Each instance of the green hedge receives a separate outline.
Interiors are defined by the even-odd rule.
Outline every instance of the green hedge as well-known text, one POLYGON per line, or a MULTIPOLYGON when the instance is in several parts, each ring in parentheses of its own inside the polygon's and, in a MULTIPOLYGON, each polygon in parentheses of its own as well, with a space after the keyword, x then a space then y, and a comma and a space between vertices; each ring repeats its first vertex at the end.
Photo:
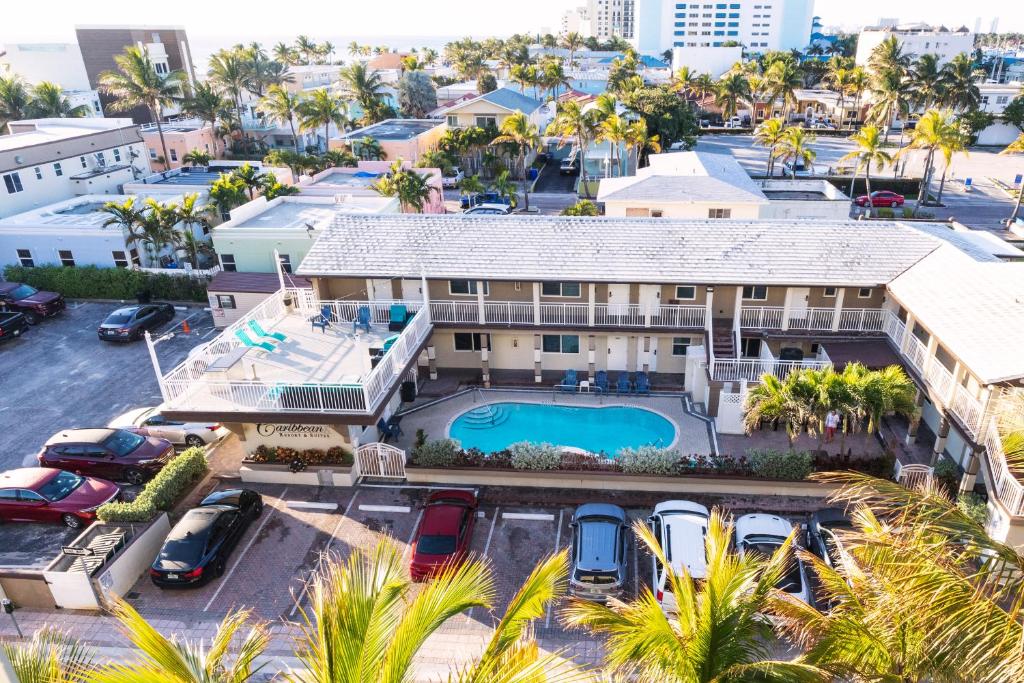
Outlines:
POLYGON ((189 486, 204 474, 207 469, 206 451, 202 448, 189 448, 168 462, 143 488, 137 497, 132 502, 116 502, 103 505, 97 511, 98 518, 104 522, 146 522, 154 518, 159 511, 170 509, 189 486))
POLYGON ((4 270, 5 280, 26 283, 38 289, 58 292, 69 298, 134 300, 139 292, 148 292, 153 299, 172 301, 187 301, 204 302, 208 300, 207 291, 208 279, 202 278, 154 274, 123 268, 99 268, 94 266, 70 267, 45 265, 35 267, 7 266, 4 270))

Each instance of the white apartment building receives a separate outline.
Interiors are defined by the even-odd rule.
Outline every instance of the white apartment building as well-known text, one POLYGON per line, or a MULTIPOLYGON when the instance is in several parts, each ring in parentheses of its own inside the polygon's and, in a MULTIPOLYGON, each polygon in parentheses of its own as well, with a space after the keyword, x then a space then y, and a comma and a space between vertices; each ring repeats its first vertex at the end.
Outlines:
POLYGON ((589 0, 587 8, 587 14, 590 24, 590 34, 600 40, 607 40, 616 36, 629 40, 634 38, 635 24, 635 13, 638 0, 589 0))
POLYGON ((687 51, 709 48, 720 48, 726 43, 740 43, 750 52, 758 53, 773 50, 803 49, 809 44, 814 14, 814 0, 734 0, 723 2, 682 2, 678 0, 636 0, 635 34, 632 41, 639 52, 652 54, 671 49, 683 49, 682 56, 685 61, 687 51))
POLYGON ((932 26, 925 23, 899 24, 894 27, 865 27, 859 35, 856 56, 856 63, 863 66, 867 64, 874 49, 882 42, 891 36, 895 36, 903 48, 904 53, 916 56, 924 54, 938 54, 940 64, 944 64, 960 53, 970 53, 974 46, 974 34, 963 27, 956 30, 950 30, 942 26, 932 26))
POLYGON ((42 82, 50 82, 60 85, 73 107, 84 105, 89 109, 89 116, 102 117, 103 113, 97 91, 91 87, 82 56, 77 45, 70 43, 35 43, 31 44, 9 44, 0 49, 0 75, 7 76, 18 75, 31 85, 36 85, 42 82))
MULTIPOLYGON (((1024 92, 1024 82, 1016 81, 1007 83, 995 83, 987 82, 978 84, 981 98, 980 109, 999 117, 1013 100, 1024 92)), ((978 145, 1005 146, 1014 141, 1021 132, 1016 126, 997 119, 994 123, 980 132, 978 138, 978 145)))
POLYGON ((563 13, 561 23, 561 34, 578 33, 585 38, 591 36, 591 28, 589 14, 589 7, 584 5, 568 10, 563 13))
POLYGON ((117 194, 124 184, 149 175, 151 170, 144 143, 137 127, 128 119, 85 118, 81 119, 35 119, 9 123, 11 135, 0 136, 0 218, 38 208, 63 200, 86 194, 117 194))

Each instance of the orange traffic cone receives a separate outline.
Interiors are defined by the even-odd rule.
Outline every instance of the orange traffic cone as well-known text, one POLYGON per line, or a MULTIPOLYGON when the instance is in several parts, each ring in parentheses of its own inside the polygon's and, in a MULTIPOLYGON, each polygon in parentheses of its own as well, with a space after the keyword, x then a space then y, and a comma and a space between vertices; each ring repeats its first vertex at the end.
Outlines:
POLYGON ((183 334, 190 334, 191 330, 187 320, 186 320, 182 322, 182 330, 183 334))

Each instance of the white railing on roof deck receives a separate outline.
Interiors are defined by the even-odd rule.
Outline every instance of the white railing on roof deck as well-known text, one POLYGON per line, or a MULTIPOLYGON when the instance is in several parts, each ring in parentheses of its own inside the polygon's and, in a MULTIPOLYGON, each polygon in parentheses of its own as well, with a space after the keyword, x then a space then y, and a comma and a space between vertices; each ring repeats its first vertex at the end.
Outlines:
POLYGON ((987 427, 985 444, 990 467, 994 479, 993 486, 997 498, 1012 516, 1024 516, 1024 486, 1010 470, 1005 455, 996 422, 994 418, 990 418, 987 427))
POLYGON ((815 360, 793 361, 784 361, 760 359, 717 359, 713 361, 712 379, 719 381, 732 381, 745 380, 749 382, 758 382, 763 374, 771 374, 783 379, 795 370, 812 368, 817 369, 830 366, 832 362, 824 362, 815 360))
MULTIPOLYGON (((705 307, 694 305, 659 305, 647 306, 636 304, 594 304, 592 313, 589 303, 554 303, 546 302, 535 304, 529 301, 509 301, 503 302, 485 301, 483 305, 483 325, 503 325, 585 327, 627 327, 681 329, 699 329, 704 327, 705 307)), ((476 325, 481 324, 481 308, 477 301, 434 301, 430 302, 431 315, 435 323, 476 325)))
POLYGON ((746 329, 808 331, 869 332, 884 332, 885 311, 880 309, 862 308, 849 308, 841 309, 837 320, 835 308, 829 307, 791 308, 787 316, 783 306, 742 306, 740 316, 740 327, 746 329))
POLYGON ((922 374, 927 355, 927 346, 911 333, 907 338, 906 347, 904 354, 907 359, 918 372, 922 374))
POLYGON ((161 378, 160 383, 168 407, 173 410, 205 410, 279 412, 304 412, 373 414, 396 383, 421 344, 431 334, 432 324, 430 314, 419 301, 318 301, 311 290, 288 289, 275 293, 227 328, 218 337, 161 378), (360 307, 369 309, 373 324, 387 324, 390 319, 391 306, 397 304, 414 314, 377 366, 357 383, 327 383, 312 381, 289 382, 250 380, 226 380, 211 378, 206 369, 223 355, 244 345, 234 332, 241 330, 253 338, 248 322, 255 321, 265 330, 273 330, 289 312, 284 303, 285 298, 291 298, 295 314, 306 319, 324 313, 336 324, 345 325, 356 319, 360 307))

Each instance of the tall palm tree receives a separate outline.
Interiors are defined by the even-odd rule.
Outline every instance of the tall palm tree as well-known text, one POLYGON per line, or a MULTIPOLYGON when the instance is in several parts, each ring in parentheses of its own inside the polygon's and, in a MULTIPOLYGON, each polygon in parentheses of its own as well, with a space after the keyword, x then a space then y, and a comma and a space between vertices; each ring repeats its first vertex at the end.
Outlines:
POLYGON ((648 155, 652 153, 659 154, 662 150, 659 134, 650 134, 645 119, 641 118, 628 125, 626 132, 626 142, 635 153, 636 163, 638 168, 646 166, 648 162, 648 155))
POLYGON ((786 128, 781 118, 770 118, 758 125, 754 132, 754 142, 759 145, 768 149, 769 153, 767 162, 766 173, 770 178, 773 174, 776 155, 776 150, 782 141, 785 135, 786 128))
POLYGON ((950 110, 938 110, 932 109, 923 114, 909 135, 910 143, 897 154, 901 156, 910 150, 924 150, 925 154, 923 176, 917 202, 914 211, 915 217, 920 206, 927 201, 935 165, 935 154, 941 147, 953 148, 963 138, 950 110))
POLYGON ((620 175, 624 172, 621 168, 620 151, 629 138, 629 125, 627 121, 616 113, 612 113, 604 118, 601 122, 598 129, 598 140, 607 142, 609 145, 613 170, 613 175, 620 175))
POLYGON ((916 387, 900 366, 892 365, 879 370, 872 371, 859 364, 853 364, 852 370, 847 374, 847 381, 852 382, 855 399, 862 417, 867 421, 867 433, 874 433, 880 424, 883 415, 894 413, 909 416, 916 410, 915 396, 916 387))
POLYGON ((941 76, 941 82, 943 94, 940 101, 945 106, 950 108, 956 112, 961 112, 975 110, 980 106, 981 96, 977 83, 980 78, 984 78, 984 72, 978 68, 977 64, 967 53, 960 53, 952 58, 942 69, 941 76))
POLYGON ((24 81, 17 75, 0 76, 0 134, 7 123, 27 118, 27 112, 30 102, 29 90, 24 81))
POLYGON ((240 167, 234 170, 232 175, 244 185, 249 196, 250 201, 255 198, 255 193, 263 187, 267 176, 259 170, 247 162, 240 167))
POLYGON ((238 50, 227 50, 223 49, 210 56, 208 75, 210 81, 221 94, 230 99, 243 138, 245 138, 244 123, 242 113, 242 99, 243 93, 247 92, 250 84, 250 73, 244 54, 238 50))
MULTIPOLYGON (((228 103, 216 89, 208 82, 198 82, 187 92, 181 103, 181 109, 184 114, 196 117, 208 124, 212 132, 218 120, 226 116, 228 108, 228 103)), ((218 154, 216 147, 216 135, 214 135, 214 156, 218 154)))
POLYGON ((788 107, 796 105, 795 89, 804 87, 803 80, 803 75, 799 66, 795 61, 785 60, 780 60, 773 63, 766 71, 764 76, 767 88, 773 102, 779 99, 783 101, 782 119, 786 120, 788 107))
POLYGON ((696 71, 687 65, 684 65, 674 72, 672 79, 672 88, 689 101, 695 94, 695 88, 698 75, 696 71))
POLYGON ((274 45, 272 52, 274 56, 274 59, 288 65, 294 64, 296 57, 294 49, 291 46, 284 42, 279 42, 274 45))
POLYGON ((886 70, 873 76, 869 88, 872 93, 872 104, 868 112, 868 120, 873 124, 882 126, 884 130, 884 140, 887 144, 890 130, 897 116, 906 116, 909 112, 909 94, 905 76, 902 72, 894 70, 886 70))
POLYGON ((169 159, 162 128, 163 109, 182 98, 184 84, 186 80, 184 73, 176 70, 166 74, 158 73, 149 55, 148 49, 130 46, 125 48, 123 53, 114 57, 118 71, 108 71, 100 74, 99 79, 100 89, 116 99, 109 105, 110 111, 127 111, 139 107, 145 107, 156 124, 161 144, 164 159, 169 159))
POLYGON ((868 73, 863 67, 855 66, 850 71, 846 91, 848 96, 852 97, 854 101, 855 118, 848 122, 852 128, 853 123, 859 123, 861 118, 861 102, 864 92, 868 89, 869 79, 868 73))
POLYGON ((937 104, 943 99, 944 91, 942 76, 942 70, 939 64, 939 57, 935 54, 926 53, 919 56, 915 61, 910 71, 909 84, 912 90, 912 100, 916 108, 927 109, 937 104))
POLYGON ((32 99, 29 105, 29 110, 31 118, 77 118, 87 116, 92 111, 88 105, 73 106, 68 98, 64 94, 64 90, 57 84, 45 81, 39 83, 32 88, 31 95, 32 99))
POLYGON ((872 51, 868 60, 868 69, 874 75, 886 71, 894 71, 899 72, 901 76, 906 74, 911 67, 913 56, 904 52, 904 46, 896 36, 892 35, 880 42, 872 51))
POLYGON ((887 166, 893 163, 893 157, 884 147, 880 131, 877 126, 870 124, 864 126, 849 138, 856 145, 856 149, 843 156, 839 161, 856 161, 850 190, 851 202, 855 201, 854 185, 859 171, 863 169, 865 178, 866 194, 868 198, 868 216, 870 217, 874 209, 871 193, 870 177, 872 164, 880 172, 887 166))
POLYGON ((791 163, 791 176, 795 179, 797 166, 810 166, 816 157, 816 152, 809 146, 816 142, 816 136, 802 127, 792 126, 784 131, 783 137, 779 144, 779 157, 791 163))
POLYGON ((439 192, 437 187, 431 186, 427 177, 414 169, 403 168, 403 164, 400 159, 393 162, 388 173, 373 184, 373 189, 381 195, 398 198, 404 213, 421 213, 432 195, 439 192))
POLYGON ((259 102, 258 109, 272 120, 279 122, 287 122, 291 131, 295 151, 299 152, 299 141, 295 127, 295 117, 302 104, 302 98, 300 94, 290 92, 279 85, 273 85, 268 88, 266 96, 259 102))
POLYGON ((569 51, 569 58, 568 62, 570 70, 573 67, 575 54, 583 47, 584 41, 583 37, 577 32, 569 32, 561 36, 560 41, 562 47, 569 51))
POLYGON ((318 88, 296 105, 300 130, 307 131, 315 131, 318 127, 323 126, 324 132, 324 150, 329 149, 329 130, 332 123, 336 126, 340 133, 348 123, 347 108, 344 102, 325 88, 318 88))
POLYGON ((363 124, 366 125, 377 122, 384 100, 383 90, 384 84, 380 73, 369 69, 366 63, 356 62, 340 70, 340 78, 343 89, 347 95, 359 103, 363 113, 363 124))
POLYGON ((712 512, 705 537, 706 579, 696 582, 684 567, 677 575, 652 531, 639 519, 632 528, 666 572, 666 587, 675 597, 679 609, 666 613, 650 588, 645 587, 637 598, 628 602, 612 601, 607 605, 573 599, 561 615, 569 627, 584 628, 608 638, 604 646, 606 669, 623 680, 716 683, 727 681, 777 680, 782 681, 824 681, 828 678, 822 670, 798 661, 790 662, 769 660, 772 628, 762 613, 783 598, 777 596, 775 586, 782 578, 791 559, 793 535, 768 558, 747 551, 742 557, 731 547, 732 526, 717 509, 712 512))
POLYGON ((356 57, 361 55, 361 47, 358 42, 353 40, 348 44, 347 49, 350 56, 356 57))
POLYGON ((539 149, 541 142, 538 128, 522 111, 516 111, 502 122, 498 136, 492 140, 491 144, 511 144, 516 147, 519 160, 518 165, 522 174, 525 210, 529 211, 529 188, 530 180, 526 162, 529 154, 539 149))
POLYGON ((727 120, 735 116, 739 108, 744 104, 750 102, 751 96, 749 82, 745 74, 732 72, 725 75, 717 82, 715 89, 715 103, 722 109, 723 117, 727 120))
POLYGON ((317 49, 316 43, 306 35, 300 35, 296 37, 295 46, 296 51, 301 55, 303 64, 311 64, 317 49))
POLYGON ((589 146, 596 136, 598 123, 592 111, 584 111, 579 102, 571 100, 562 104, 546 131, 548 135, 559 136, 562 140, 558 146, 563 147, 567 139, 572 141, 580 160, 580 177, 584 187, 584 193, 587 198, 591 198, 586 167, 586 151, 589 146))

